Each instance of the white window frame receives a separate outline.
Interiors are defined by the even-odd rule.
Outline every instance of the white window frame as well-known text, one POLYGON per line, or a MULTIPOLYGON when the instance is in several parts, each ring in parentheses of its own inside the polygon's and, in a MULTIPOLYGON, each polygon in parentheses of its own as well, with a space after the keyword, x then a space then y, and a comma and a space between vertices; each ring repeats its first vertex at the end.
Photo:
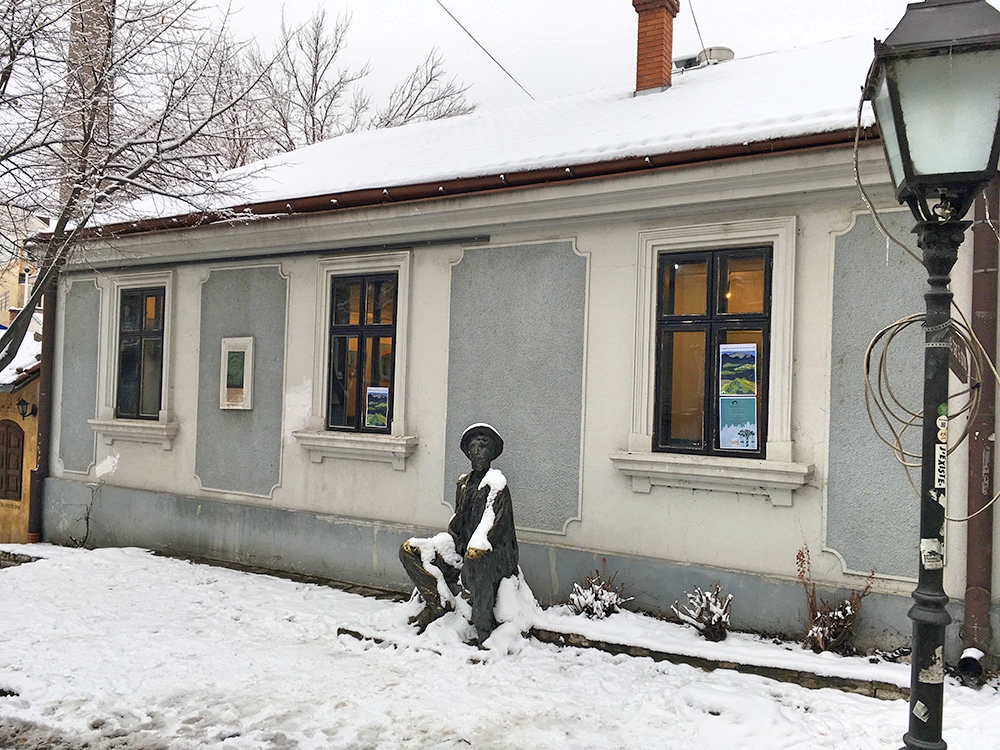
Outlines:
POLYGON ((106 365, 99 370, 99 413, 97 418, 88 421, 94 431, 109 445, 116 441, 158 444, 169 451, 179 430, 179 424, 171 420, 171 402, 172 316, 175 275, 172 270, 118 276, 110 281, 110 293, 106 295, 102 312, 101 359, 106 365), (161 384, 161 403, 157 420, 122 419, 115 416, 117 392, 120 313, 121 292, 144 287, 164 287, 163 370, 161 384))
POLYGON ((637 247, 637 276, 632 411, 627 451, 616 451, 610 455, 615 468, 631 478, 633 492, 649 493, 653 485, 711 490, 767 496, 774 505, 791 505, 791 491, 806 484, 814 467, 794 462, 791 432, 795 244, 797 228, 795 216, 766 219, 656 229, 639 232, 637 247), (661 253, 736 248, 751 245, 772 246, 772 284, 768 412, 768 434, 764 459, 653 452, 654 396, 656 368, 655 342, 656 326, 657 259, 661 253))
POLYGON ((321 312, 316 326, 312 410, 308 428, 291 433, 308 453, 312 462, 319 463, 325 458, 366 460, 389 463, 397 470, 405 470, 407 460, 416 450, 419 438, 407 434, 405 429, 408 338, 408 317, 412 250, 329 257, 318 259, 316 310, 321 312), (392 421, 389 434, 360 433, 326 430, 326 398, 329 374, 329 325, 332 301, 330 290, 334 276, 353 276, 393 272, 397 278, 396 323, 392 421))

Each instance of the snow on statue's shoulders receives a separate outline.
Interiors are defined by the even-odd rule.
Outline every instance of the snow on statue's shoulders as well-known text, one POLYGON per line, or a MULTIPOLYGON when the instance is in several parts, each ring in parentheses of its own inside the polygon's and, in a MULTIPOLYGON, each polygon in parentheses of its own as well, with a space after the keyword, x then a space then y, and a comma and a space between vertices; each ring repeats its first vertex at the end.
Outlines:
POLYGON ((491 468, 486 473, 480 483, 478 489, 481 489, 488 486, 490 489, 490 498, 494 497, 507 487, 507 481, 505 475, 499 469, 491 468))

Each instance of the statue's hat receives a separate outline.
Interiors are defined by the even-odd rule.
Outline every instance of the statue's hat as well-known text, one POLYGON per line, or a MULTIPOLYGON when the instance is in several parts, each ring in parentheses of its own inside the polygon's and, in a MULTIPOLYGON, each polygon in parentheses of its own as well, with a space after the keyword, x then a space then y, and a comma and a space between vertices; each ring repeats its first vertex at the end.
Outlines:
POLYGON ((498 457, 503 451, 504 443, 502 438, 494 427, 486 423, 474 423, 465 429, 462 434, 460 444, 463 452, 469 458, 468 444, 469 440, 476 434, 486 434, 493 438, 496 448, 494 458, 498 457))

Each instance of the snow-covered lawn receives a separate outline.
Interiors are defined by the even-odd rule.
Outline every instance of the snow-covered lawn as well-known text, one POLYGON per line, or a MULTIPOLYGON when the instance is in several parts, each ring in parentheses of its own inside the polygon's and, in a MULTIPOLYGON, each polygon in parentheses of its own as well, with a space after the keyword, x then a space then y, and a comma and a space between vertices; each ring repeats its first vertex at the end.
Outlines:
MULTIPOLYGON (((74 550, 36 545, 1 549, 43 557, 42 561, 0 570, 0 721, 27 720, 96 746, 124 734, 134 747, 270 749, 291 748, 694 748, 739 747, 745 750, 898 748, 906 727, 907 703, 855 696, 830 689, 813 690, 725 670, 709 673, 690 667, 584 649, 561 648, 518 637, 504 625, 483 651, 463 644, 465 630, 447 616, 419 637, 406 621, 414 606, 361 597, 330 588, 157 557, 138 549, 74 550), (379 635, 382 644, 338 634, 340 628, 379 635)), ((718 658, 769 663, 781 657, 796 668, 906 683, 906 666, 814 655, 741 636, 716 645, 703 642, 688 629, 625 613, 596 624, 557 609, 535 614, 540 625, 663 650, 701 650, 718 658)), ((1000 748, 1000 696, 994 686, 977 691, 947 684, 944 737, 952 750, 1000 748)))

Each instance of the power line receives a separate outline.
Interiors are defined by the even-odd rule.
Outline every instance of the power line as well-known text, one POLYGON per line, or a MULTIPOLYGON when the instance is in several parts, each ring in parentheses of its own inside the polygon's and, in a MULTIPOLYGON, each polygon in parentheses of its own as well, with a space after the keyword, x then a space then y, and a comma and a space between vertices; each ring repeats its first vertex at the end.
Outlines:
MULTIPOLYGON (((701 47, 701 53, 705 53, 706 49, 705 46, 695 13, 693 5, 693 0, 689 0, 688 4, 699 40, 701 47)), ((707 54, 706 56, 706 63, 707 61, 707 54)))
POLYGON ((452 19, 480 48, 532 101, 536 100, 517 80, 475 37, 450 11, 440 0, 436 0, 437 3, 452 19))

